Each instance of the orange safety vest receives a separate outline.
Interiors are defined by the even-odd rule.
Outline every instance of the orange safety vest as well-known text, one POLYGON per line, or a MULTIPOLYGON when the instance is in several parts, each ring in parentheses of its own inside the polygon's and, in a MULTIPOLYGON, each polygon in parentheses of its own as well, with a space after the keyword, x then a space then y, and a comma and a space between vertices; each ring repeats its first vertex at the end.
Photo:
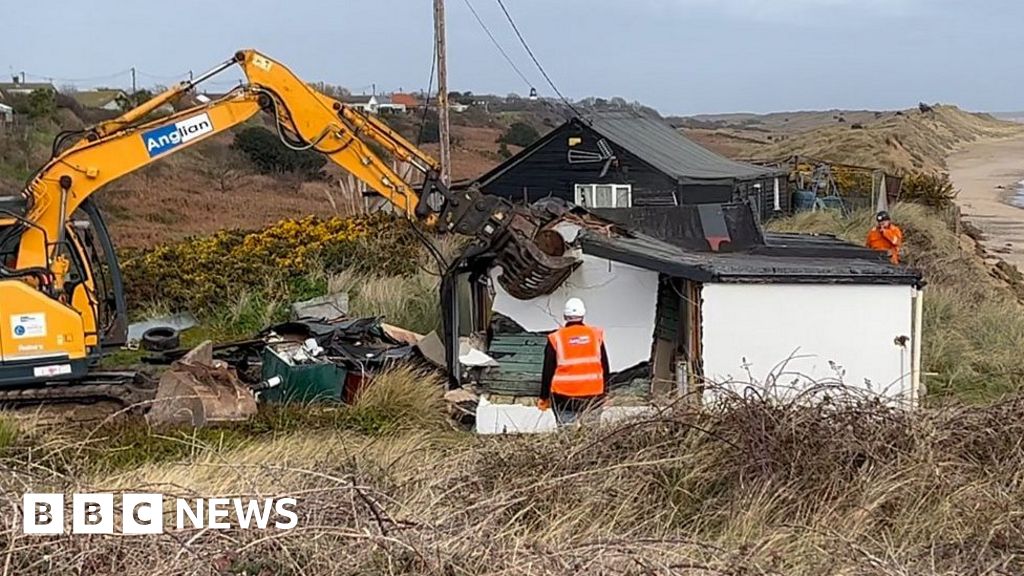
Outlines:
POLYGON ((548 339, 556 353, 557 360, 556 367, 551 383, 551 393, 567 397, 588 397, 604 395, 605 389, 604 375, 601 351, 603 340, 603 330, 596 327, 579 324, 574 324, 562 328, 548 335, 548 339))

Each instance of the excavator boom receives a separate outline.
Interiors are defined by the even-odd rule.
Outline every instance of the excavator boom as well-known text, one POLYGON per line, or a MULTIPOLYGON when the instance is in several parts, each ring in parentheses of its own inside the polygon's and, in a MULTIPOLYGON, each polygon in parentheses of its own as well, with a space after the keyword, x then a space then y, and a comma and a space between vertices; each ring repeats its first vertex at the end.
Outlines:
MULTIPOLYGON (((439 163, 378 119, 364 114, 315 90, 282 64, 254 50, 243 50, 192 82, 181 83, 111 120, 55 142, 53 158, 32 177, 24 192, 24 211, 17 213, 0 209, 0 245, 8 262, 0 263, 0 302, 4 303, 0 325, 0 384, 80 377, 88 360, 96 358, 104 343, 99 324, 99 308, 104 296, 96 287, 96 271, 85 257, 71 218, 94 194, 112 181, 251 119, 260 111, 269 113, 282 143, 295 150, 315 150, 364 182, 410 218, 440 232, 471 236, 471 253, 492 255, 503 271, 498 281, 513 295, 524 299, 552 291, 578 264, 577 259, 542 252, 534 241, 543 224, 526 210, 501 198, 484 195, 474 188, 453 191, 439 180, 439 163), (198 83, 232 66, 239 66, 249 82, 217 100, 154 119, 154 112, 192 91, 198 83), (402 178, 372 150, 372 145, 417 168, 423 177, 418 187, 402 178)), ((106 266, 116 270, 116 258, 106 266)))

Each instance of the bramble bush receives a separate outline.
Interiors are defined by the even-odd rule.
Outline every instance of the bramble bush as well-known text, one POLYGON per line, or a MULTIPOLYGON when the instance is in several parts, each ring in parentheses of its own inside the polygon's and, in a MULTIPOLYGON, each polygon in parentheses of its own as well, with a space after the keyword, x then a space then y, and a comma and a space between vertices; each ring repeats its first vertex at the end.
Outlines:
POLYGON ((256 232, 230 230, 126 255, 123 265, 128 300, 137 308, 149 303, 157 303, 170 310, 190 310, 197 314, 209 314, 225 308, 244 294, 295 299, 321 294, 326 290, 327 276, 344 270, 385 275, 409 274, 417 270, 420 245, 407 220, 383 214, 369 216, 290 219, 256 232))

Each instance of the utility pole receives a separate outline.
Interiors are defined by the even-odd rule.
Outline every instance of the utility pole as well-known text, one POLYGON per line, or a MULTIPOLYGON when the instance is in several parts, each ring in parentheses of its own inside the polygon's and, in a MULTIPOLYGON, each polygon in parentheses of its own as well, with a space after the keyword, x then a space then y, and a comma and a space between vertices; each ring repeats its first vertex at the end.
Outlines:
POLYGON ((136 71, 135 66, 131 67, 132 87, 132 95, 136 94, 137 92, 136 81, 136 71))
POLYGON ((439 125, 440 155, 441 172, 440 179, 445 186, 450 185, 450 150, 449 117, 446 60, 446 40, 445 31, 444 0, 434 0, 435 35, 437 58, 439 125))

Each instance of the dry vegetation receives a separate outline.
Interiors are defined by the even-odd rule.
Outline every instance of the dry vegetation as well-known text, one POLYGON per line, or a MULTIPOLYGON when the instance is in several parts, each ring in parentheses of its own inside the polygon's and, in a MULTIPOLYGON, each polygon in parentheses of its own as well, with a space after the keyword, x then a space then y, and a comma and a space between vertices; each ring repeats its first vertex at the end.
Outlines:
POLYGON ((733 398, 722 408, 697 415, 678 406, 642 420, 556 435, 483 439, 445 431, 437 394, 423 374, 405 371, 379 379, 352 409, 351 418, 295 415, 301 425, 275 414, 240 441, 230 432, 127 439, 98 430, 87 436, 53 436, 27 430, 4 453, 0 490, 15 507, 23 490, 150 490, 185 496, 298 496, 300 523, 295 531, 175 531, 159 536, 23 536, 12 515, 0 530, 0 554, 9 574, 262 574, 738 574, 818 575, 823 574, 1019 574, 1023 569, 1024 522, 1019 512, 1024 461, 1022 401, 1015 399, 981 408, 955 408, 908 414, 845 398, 817 407, 776 406, 733 398), (138 452, 144 460, 97 462, 84 457, 94 450, 138 452), (403 425, 373 427, 364 422, 390 418, 403 425))

